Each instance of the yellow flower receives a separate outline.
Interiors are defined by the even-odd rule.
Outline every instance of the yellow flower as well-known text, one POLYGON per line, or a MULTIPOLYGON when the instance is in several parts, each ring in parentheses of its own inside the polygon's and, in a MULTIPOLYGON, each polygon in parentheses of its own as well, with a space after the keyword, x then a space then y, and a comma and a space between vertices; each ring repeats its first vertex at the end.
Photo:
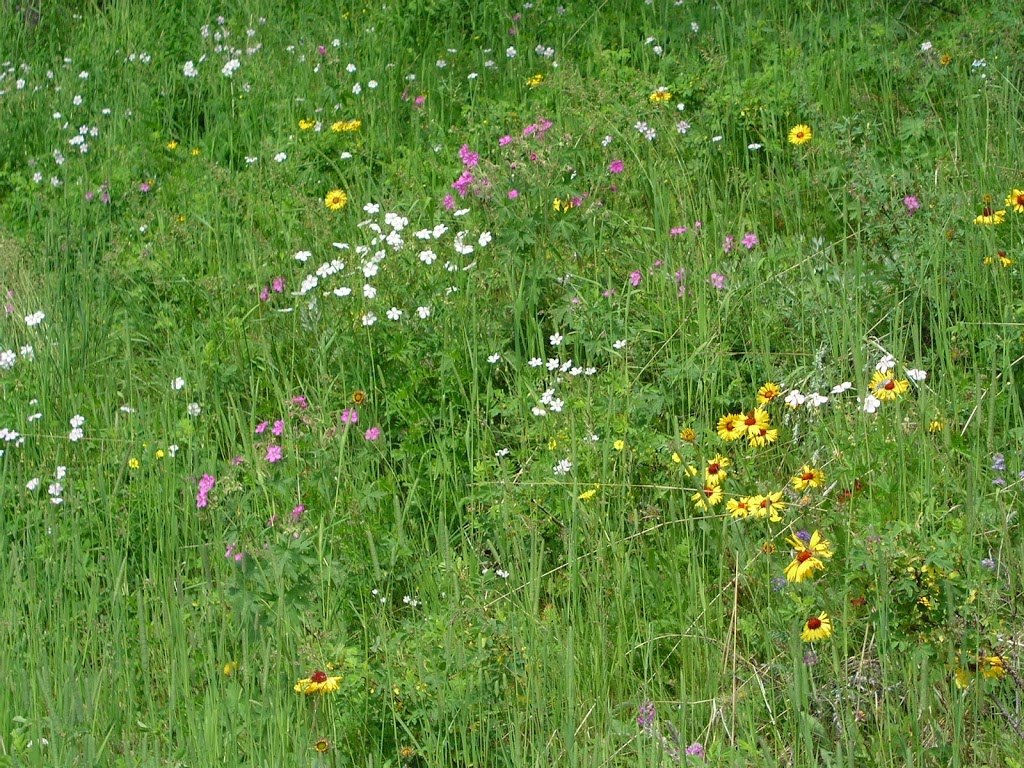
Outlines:
POLYGON ((548 443, 548 451, 552 451, 556 449, 558 445, 557 439, 551 438, 548 443))
POLYGON ((794 583, 801 582, 810 576, 817 570, 824 570, 824 560, 833 557, 829 542, 820 536, 820 534, 816 529, 806 543, 795 535, 786 540, 795 550, 794 560, 786 567, 784 574, 787 581, 794 583))
POLYGON ((527 79, 527 84, 530 88, 534 88, 538 86, 543 82, 544 78, 544 74, 536 74, 527 79))
POLYGON ((173 151, 179 146, 179 142, 175 140, 171 140, 171 141, 167 143, 166 148, 173 151))
POLYGON ((577 499, 586 501, 590 500, 595 496, 597 492, 596 488, 582 492, 577 499))
POLYGON ((930 421, 928 429, 929 433, 934 433, 941 432, 944 428, 944 423, 939 419, 934 419, 930 421))
POLYGON ((671 458, 674 463, 679 464, 682 462, 682 459, 678 452, 673 452, 671 458))
POLYGON ((792 477, 792 482, 795 489, 799 491, 803 491, 808 487, 815 488, 819 487, 824 483, 825 479, 823 471, 805 464, 801 469, 800 472, 792 477))
POLYGON ((988 204, 983 208, 983 212, 974 219, 975 224, 988 226, 1002 224, 1005 220, 1006 211, 1002 210, 994 211, 988 204))
POLYGON ((399 755, 400 759, 404 762, 410 762, 416 755, 416 751, 413 747, 409 746, 402 746, 399 750, 399 755))
POLYGON ((622 451, 625 447, 625 443, 621 438, 613 443, 613 448, 618 451, 622 451))
POLYGON ((339 689, 340 676, 331 677, 321 670, 316 670, 309 678, 305 678, 298 680, 294 687, 294 691, 301 694, 308 695, 333 693, 339 689))
POLYGON ((199 156, 201 153, 201 149, 197 148, 193 148, 191 151, 191 155, 194 156, 199 156))
POLYGON ((809 618, 805 623, 804 628, 801 634, 801 639, 806 642, 813 642, 830 638, 833 632, 832 622, 827 613, 823 612, 817 616, 809 618))
POLYGON ((726 457, 717 454, 713 459, 709 460, 705 473, 705 481, 707 485, 719 485, 727 478, 728 474, 725 468, 730 465, 730 460, 726 457))
POLYGON ((348 195, 342 189, 336 189, 327 193, 325 197, 325 204, 330 210, 335 211, 342 209, 348 204, 348 195))
POLYGON ((732 498, 727 501, 726 509, 730 512, 733 518, 738 519, 742 519, 748 517, 751 512, 751 497, 741 497, 740 499, 732 498))
POLYGON ((1003 268, 1007 268, 1015 263, 1014 260, 1008 257, 1005 251, 1001 250, 997 252, 997 257, 988 256, 983 259, 983 263, 987 266, 992 264, 998 261, 1003 268))
POLYGON ((686 442, 691 443, 696 440, 696 432, 691 428, 688 427, 681 430, 680 435, 680 439, 686 442))
POLYGON ((300 129, 304 131, 311 129, 316 125, 316 121, 308 119, 300 119, 298 124, 300 129))
POLYGON ((365 392, 361 390, 358 390, 352 393, 351 398, 353 404, 358 405, 362 405, 367 401, 367 396, 365 392))
POLYGON ((698 473, 698 469, 692 465, 688 465, 684 471, 687 477, 695 477, 698 473))
POLYGON ((952 60, 952 56, 948 53, 941 54, 940 61, 941 66, 946 66, 950 64, 952 60))
POLYGON ((331 129, 332 131, 337 133, 344 132, 353 132, 358 130, 362 124, 361 120, 352 119, 354 120, 338 121, 332 124, 331 129))
POLYGON ((727 414, 718 420, 716 429, 719 436, 722 440, 727 441, 737 440, 745 434, 746 430, 744 422, 744 416, 741 414, 727 414))
POLYGON ((183 215, 179 215, 176 220, 179 223, 185 223, 187 218, 183 215))
POLYGON ((767 382, 757 391, 757 404, 762 406, 767 404, 776 398, 781 394, 781 389, 775 382, 767 382))
POLYGON ((224 665, 223 670, 224 676, 229 677, 233 675, 237 671, 238 667, 238 661, 230 661, 224 665))
POLYGON ((1019 213, 1024 213, 1024 190, 1014 188, 1004 201, 1004 204, 1011 207, 1014 212, 1019 213))
POLYGON ((791 144, 797 145, 801 145, 811 140, 813 136, 812 130, 808 125, 800 124, 793 127, 789 133, 788 139, 791 144))
POLYGON ((665 88, 663 87, 656 90, 650 94, 649 99, 650 103, 663 103, 671 100, 672 94, 665 88))
POLYGON ((1006 675, 1005 661, 999 655, 987 656, 979 656, 975 659, 971 659, 962 667, 958 665, 955 674, 955 681, 958 688, 963 689, 968 688, 974 676, 979 672, 987 679, 1000 679, 1006 675))
POLYGON ((707 509, 715 506, 720 503, 724 495, 721 487, 717 485, 706 485, 702 490, 692 495, 691 499, 699 509, 707 509))
POLYGON ((330 741, 325 738, 319 738, 314 744, 313 748, 316 752, 320 753, 324 753, 330 750, 331 745, 330 741))
POLYGON ((128 467, 133 470, 139 469, 140 465, 140 462, 137 458, 133 457, 128 460, 128 467))
POLYGON ((164 450, 160 449, 158 449, 155 453, 155 457, 156 459, 160 459, 164 458, 166 454, 164 450))
POLYGON ((767 494, 766 496, 759 495, 755 496, 750 499, 751 509, 751 515, 761 519, 767 518, 772 522, 779 522, 782 520, 781 513, 787 505, 782 500, 783 493, 780 491, 767 494))
POLYGON ((894 377, 891 370, 881 371, 875 370, 869 383, 869 388, 874 396, 883 401, 892 401, 896 400, 898 396, 908 391, 909 387, 909 381, 898 379, 894 377))

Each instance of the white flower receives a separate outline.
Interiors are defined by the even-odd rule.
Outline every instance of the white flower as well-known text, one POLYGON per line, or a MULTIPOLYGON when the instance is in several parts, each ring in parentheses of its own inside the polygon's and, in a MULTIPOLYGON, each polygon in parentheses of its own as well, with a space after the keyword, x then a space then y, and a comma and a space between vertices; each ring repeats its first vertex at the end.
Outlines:
POLYGON ((130 406, 125 404, 125 405, 120 406, 119 410, 127 414, 131 414, 136 413, 136 409, 135 409, 130 406))
POLYGON ((554 398, 549 402, 548 406, 552 412, 561 412, 564 406, 564 402, 562 399, 554 398))
POLYGON ((425 319, 429 317, 431 313, 430 307, 426 306, 419 306, 416 311, 418 315, 421 319, 425 319))
POLYGON ((303 250, 296 252, 292 257, 297 261, 305 263, 312 255, 310 251, 303 250))
POLYGON ((198 75, 198 71, 193 61, 191 59, 185 63, 183 70, 183 75, 190 78, 194 78, 198 75))
POLYGON ((797 408, 805 402, 806 398, 799 390, 794 389, 788 393, 785 399, 785 403, 791 408, 797 408))
POLYGON ((255 164, 258 160, 258 156, 245 156, 245 162, 249 165, 255 164))
POLYGON ((933 45, 931 41, 926 41, 921 44, 920 49, 922 52, 926 52, 932 49, 933 45))
POLYGON ((372 80, 368 81, 367 86, 371 89, 376 89, 378 86, 378 82, 375 80, 370 79, 372 80))
POLYGON ((880 372, 885 373, 893 369, 895 365, 895 358, 891 354, 887 354, 876 364, 876 369, 880 372))
POLYGON ((546 366, 549 371, 553 371, 559 368, 560 364, 560 360, 557 358, 551 358, 547 360, 546 366))
POLYGON ((516 50, 513 46, 509 46, 506 50, 506 56, 509 58, 515 58, 517 54, 516 50))
POLYGON ((550 345, 555 347, 559 346, 562 342, 564 337, 560 334, 556 332, 549 337, 549 341, 550 345))
POLYGON ((436 225, 432 230, 432 234, 434 239, 439 239, 448 231, 448 227, 442 223, 436 225))
POLYGON ((51 497, 50 502, 55 505, 59 505, 63 503, 63 498, 59 497, 51 497))
POLYGON ((572 462, 568 459, 562 459, 557 463, 553 469, 555 475, 563 476, 569 473, 573 467, 572 462))
POLYGON ((80 415, 76 414, 75 416, 70 419, 69 423, 72 428, 78 428, 84 425, 86 419, 80 415))
POLYGON ((494 353, 487 357, 487 362, 493 365, 500 361, 501 357, 500 353, 494 353))
POLYGON ((43 320, 45 318, 45 314, 40 310, 25 317, 24 319, 28 327, 33 327, 39 325, 43 320))
POLYGON ((618 350, 619 349, 624 349, 627 345, 627 341, 624 339, 617 339, 613 344, 613 348, 618 350))
POLYGON ((58 465, 55 470, 55 479, 59 481, 64 479, 67 471, 67 467, 63 465, 58 465))
POLYGON ((751 150, 758 150, 762 149, 763 144, 757 143, 752 143, 748 145, 748 149, 751 150))
POLYGON ((597 372, 597 367, 586 367, 583 372, 585 376, 594 376, 597 372))
POLYGON ((835 395, 841 394, 847 391, 853 387, 852 382, 848 381, 845 381, 835 386, 830 390, 830 394, 835 395))
POLYGON ((352 86, 352 92, 355 96, 361 94, 362 88, 361 84, 357 82, 352 86))
POLYGON ((180 447, 176 444, 172 444, 168 446, 167 452, 170 457, 174 458, 180 447))
POLYGON ((31 492, 37 490, 40 486, 41 482, 40 478, 37 477, 30 479, 26 485, 26 489, 31 492))
POLYGON ((33 414, 32 414, 27 417, 27 421, 31 423, 42 418, 42 412, 38 412, 33 414))
POLYGON ((68 436, 69 440, 73 442, 76 442, 80 440, 84 437, 84 431, 80 428, 75 428, 71 430, 68 436))
POLYGON ((543 360, 539 357, 532 357, 528 362, 529 367, 539 367, 543 364, 543 360))
POLYGON ((491 233, 488 231, 486 231, 481 233, 478 239, 478 243, 480 247, 485 247, 493 240, 491 233))
POLYGON ((510 455, 510 449, 506 447, 498 450, 494 454, 496 458, 502 458, 506 457, 510 455))
POLYGON ((368 279, 373 277, 379 272, 379 267, 377 263, 371 262, 366 264, 362 267, 362 271, 364 275, 364 277, 368 279))
POLYGON ((401 310, 395 307, 392 307, 385 313, 389 320, 396 321, 400 319, 403 314, 403 310, 401 310))
POLYGON ((447 67, 447 62, 443 59, 438 59, 436 62, 436 66, 443 69, 443 68, 447 67))
POLYGON ((537 406, 532 407, 532 412, 534 416, 543 417, 547 415, 546 411, 543 407, 537 406))
POLYGON ((234 72, 240 67, 240 61, 237 59, 231 59, 225 63, 221 71, 225 77, 232 77, 234 72))
POLYGON ((349 63, 346 67, 346 71, 349 73, 353 73, 357 71, 357 66, 353 63, 349 63))
POLYGON ((283 152, 279 152, 273 158, 275 162, 281 163, 287 160, 287 154, 283 152))
POLYGON ((373 325, 377 320, 376 314, 369 312, 362 316, 361 321, 363 326, 368 327, 373 325))
POLYGON ((16 364, 17 356, 13 350, 4 350, 0 352, 0 370, 10 370, 16 364))
POLYGON ((719 135, 712 137, 711 141, 715 143, 719 142, 723 140, 723 136, 722 135, 719 135))
POLYGON ((64 488, 62 484, 58 482, 54 482, 48 486, 48 492, 50 496, 60 496, 63 492, 64 488))
POLYGON ((553 400, 555 390, 553 388, 549 388, 542 393, 540 400, 541 404, 547 405, 553 400))
POLYGON ((332 290, 333 295, 340 297, 345 297, 352 294, 352 289, 346 286, 340 286, 332 290))
POLYGON ((867 413, 874 414, 881 404, 881 401, 873 395, 869 394, 863 401, 863 410, 867 413))
POLYGON ((425 264, 430 265, 437 259, 437 255, 433 251, 428 249, 423 251, 419 254, 419 259, 425 264))
POLYGON ((363 208, 364 212, 372 215, 377 214, 380 210, 380 205, 372 202, 364 205, 363 208))
POLYGON ((498 567, 495 571, 495 575, 499 577, 506 580, 509 578, 510 574, 509 572, 498 567))
POLYGON ((694 34, 698 33, 700 28, 698 24, 695 22, 691 22, 691 29, 694 34))
POLYGON ((828 402, 828 397, 822 395, 817 392, 807 395, 807 406, 813 408, 817 408, 828 402))
POLYGON ((183 389, 186 385, 185 379, 181 377, 177 377, 171 382, 171 386, 173 390, 179 391, 183 389))
POLYGON ((365 298, 370 299, 375 298, 377 291, 375 287, 369 284, 364 284, 363 289, 363 294, 365 298))
POLYGON ((196 402, 192 402, 188 404, 186 409, 189 416, 191 417, 195 417, 199 416, 202 410, 201 406, 196 402))
POLYGON ((908 378, 918 382, 926 380, 927 376, 927 371, 919 369, 912 369, 905 369, 905 374, 908 378))

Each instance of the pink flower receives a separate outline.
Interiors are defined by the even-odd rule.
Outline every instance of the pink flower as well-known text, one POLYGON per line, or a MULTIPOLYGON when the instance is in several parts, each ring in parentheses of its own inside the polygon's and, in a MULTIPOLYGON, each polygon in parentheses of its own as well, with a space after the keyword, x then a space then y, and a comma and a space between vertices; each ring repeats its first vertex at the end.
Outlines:
POLYGON ((365 434, 365 439, 368 441, 374 441, 378 440, 381 435, 381 429, 376 426, 367 430, 365 434))
POLYGON ((199 481, 198 486, 198 492, 196 498, 196 508, 205 508, 208 504, 208 493, 212 490, 216 483, 216 477, 207 474, 204 474, 199 481))
POLYGON ((264 421, 256 426, 255 431, 256 434, 262 434, 266 429, 269 425, 269 421, 264 421))
POLYGON ((276 420, 272 428, 272 433, 276 436, 280 436, 283 434, 285 427, 285 422, 282 420, 276 420))
POLYGON ((629 280, 633 287, 636 287, 641 283, 642 275, 640 271, 634 271, 630 273, 629 280))
POLYGON ((306 398, 303 396, 297 396, 292 398, 292 403, 298 405, 302 409, 307 409, 308 405, 306 398))
POLYGON ((508 192, 508 199, 513 200, 518 198, 519 194, 518 190, 514 189, 513 189, 508 192))
POLYGON ((303 515, 306 509, 304 505, 298 505, 292 510, 290 514, 292 521, 296 523, 300 522, 303 515))
POLYGON ((267 287, 263 287, 259 295, 260 301, 267 301, 269 298, 269 291, 267 287))
POLYGON ((472 168, 479 164, 479 154, 470 151, 468 144, 463 144, 459 151, 460 157, 466 168, 472 168))
POLYGON ((320 45, 319 47, 318 45, 318 52, 321 56, 326 54, 326 48, 324 45, 320 45))
POLYGON ((759 242, 759 241, 755 233, 746 233, 741 241, 744 246, 749 250, 752 250, 759 242))
POLYGON ((615 289, 611 288, 602 292, 602 297, 609 298, 616 294, 617 292, 615 289))
POLYGON ((268 447, 265 458, 269 463, 274 463, 282 459, 283 453, 281 446, 276 445, 272 445, 268 447))
POLYGON ((726 279, 725 275, 715 272, 714 271, 708 279, 708 280, 714 288, 719 290, 724 289, 726 279))
POLYGON ((675 236, 679 235, 684 234, 688 231, 687 227, 683 226, 684 227, 675 227, 670 229, 670 236, 675 236))
POLYGON ((239 466, 244 463, 244 457, 241 455, 235 455, 229 462, 234 466, 239 466))
POLYGON ((608 169, 610 173, 614 174, 618 174, 623 172, 624 168, 624 164, 622 160, 613 160, 610 164, 608 169))
POLYGON ((285 285, 285 279, 282 277, 276 277, 272 282, 272 291, 279 293, 283 292, 285 285))
POLYGON ((422 108, 426 98, 425 94, 415 97, 414 103, 416 109, 422 108))
POLYGON ((734 241, 734 236, 730 234, 731 235, 727 235, 723 243, 723 252, 728 253, 733 249, 734 241))
POLYGON ((509 135, 505 135, 499 139, 499 146, 505 146, 512 142, 513 138, 509 135))
POLYGON ((460 197, 465 197, 474 179, 473 175, 467 171, 463 171, 458 180, 450 186, 457 191, 460 197))
POLYGON ((341 416, 341 422, 344 424, 356 424, 358 421, 358 410, 354 409, 344 409, 341 416))
POLYGON ((914 196, 908 196, 904 198, 904 204, 907 210, 908 215, 913 215, 914 213, 921 205, 918 199, 914 196))
POLYGON ((448 210, 452 210, 455 206, 454 198, 449 192, 444 198, 443 203, 444 207, 448 210))

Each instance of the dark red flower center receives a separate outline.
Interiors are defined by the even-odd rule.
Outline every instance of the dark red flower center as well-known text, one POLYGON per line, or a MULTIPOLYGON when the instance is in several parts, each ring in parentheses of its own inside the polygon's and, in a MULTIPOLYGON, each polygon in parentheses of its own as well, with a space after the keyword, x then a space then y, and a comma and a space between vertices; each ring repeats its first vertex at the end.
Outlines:
POLYGON ((796 137, 800 139, 802 139, 805 135, 806 134, 802 131, 798 131, 796 134, 796 137))
POLYGON ((747 426, 754 426, 757 422, 755 418, 751 415, 746 418, 744 424, 747 426))
POLYGON ((815 476, 813 472, 806 472, 801 475, 801 479, 808 482, 813 480, 815 476))
POLYGON ((311 676, 311 681, 315 683, 322 683, 327 681, 328 677, 326 673, 322 670, 316 670, 311 676))
POLYGON ((989 206, 985 206, 983 209, 983 216, 988 217, 992 217, 993 213, 992 208, 989 206))
POLYGON ((1015 205, 1020 206, 1024 206, 1024 194, 1020 194, 1015 197, 1015 205))
POLYGON ((812 617, 807 622, 807 628, 811 630, 816 630, 820 628, 822 624, 821 620, 816 617, 812 617))
POLYGON ((886 390, 893 390, 895 387, 895 383, 894 379, 888 379, 882 387, 886 390))
POLYGON ((715 475, 720 471, 720 465, 716 463, 713 463, 708 466, 708 474, 715 475))
POLYGON ((796 561, 799 563, 803 563, 812 558, 813 554, 808 550, 801 550, 796 556, 796 561))
POLYGON ((705 495, 710 498, 714 494, 715 490, 715 486, 705 486, 704 491, 705 495))

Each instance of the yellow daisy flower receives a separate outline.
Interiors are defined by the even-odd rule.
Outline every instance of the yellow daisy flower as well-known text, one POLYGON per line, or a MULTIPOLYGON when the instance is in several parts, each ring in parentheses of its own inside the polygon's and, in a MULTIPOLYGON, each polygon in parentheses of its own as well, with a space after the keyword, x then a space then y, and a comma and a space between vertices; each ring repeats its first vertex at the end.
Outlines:
POLYGON ((776 398, 781 395, 781 389, 775 382, 767 382, 757 390, 757 404, 762 406, 767 404, 776 398))
POLYGON ((309 678, 305 678, 298 680, 294 687, 294 692, 307 695, 321 694, 322 695, 335 692, 339 689, 340 676, 331 677, 325 672, 321 670, 316 670, 309 678))
POLYGON ((717 423, 717 433, 722 440, 727 441, 737 440, 745 434, 746 430, 744 423, 744 416, 741 414, 729 414, 720 418, 717 423))
POLYGON ((743 519, 747 517, 751 514, 752 501, 751 497, 743 497, 739 498, 732 498, 727 501, 726 508, 731 514, 734 519, 743 519))
POLYGON ((833 634, 833 625, 827 613, 823 612, 817 616, 809 618, 804 624, 804 628, 801 634, 801 639, 805 642, 814 642, 820 640, 828 639, 833 634))
POLYGON ((325 197, 325 204, 328 209, 335 211, 342 209, 348 204, 348 195, 342 189, 336 189, 327 193, 325 197))
POLYGON ((824 483, 825 479, 823 471, 805 464, 801 469, 800 472, 792 477, 792 484, 797 491, 803 491, 808 487, 815 488, 819 487, 824 483))
POLYGON ((1004 204, 1010 207, 1015 213, 1024 213, 1024 190, 1014 188, 1004 201, 1004 204))
POLYGON ((909 382, 904 379, 896 379, 891 370, 883 371, 875 370, 869 383, 869 388, 874 396, 883 401, 892 401, 896 400, 898 396, 903 394, 909 390, 909 382))
POLYGON ((722 488, 717 485, 706 485, 702 490, 692 495, 691 499, 699 509, 708 509, 713 507, 720 503, 724 494, 722 488))
POLYGON ((730 460, 726 457, 717 454, 713 459, 709 460, 705 473, 705 481, 707 485, 719 485, 727 478, 728 474, 725 468, 730 465, 730 460))
POLYGON ((801 145, 811 140, 813 136, 812 129, 808 126, 804 124, 800 124, 793 127, 789 132, 788 140, 792 144, 797 145, 801 145))
POLYGON ((829 542, 820 536, 819 531, 814 531, 806 543, 795 535, 786 540, 795 550, 794 560, 785 568, 784 574, 787 581, 794 583, 800 583, 818 570, 824 570, 824 560, 833 557, 829 542))

